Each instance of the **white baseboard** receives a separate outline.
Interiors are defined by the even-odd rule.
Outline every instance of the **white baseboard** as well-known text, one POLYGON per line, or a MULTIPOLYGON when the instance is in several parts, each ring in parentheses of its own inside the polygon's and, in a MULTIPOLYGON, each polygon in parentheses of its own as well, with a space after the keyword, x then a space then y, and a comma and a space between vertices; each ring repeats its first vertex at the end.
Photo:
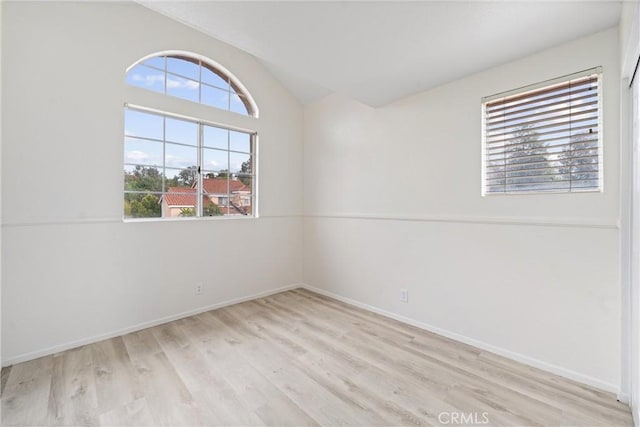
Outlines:
POLYGON ((58 345, 10 357, 2 361, 3 367, 35 359, 78 347, 134 332, 162 324, 208 311, 244 302, 260 298, 301 287, 300 285, 296 284, 270 290, 247 296, 233 299, 183 312, 180 313, 141 323, 114 331, 94 336, 88 337, 58 345))
MULTIPOLYGON (((555 365, 518 353, 486 343, 482 341, 453 332, 434 326, 391 312, 318 288, 303 283, 301 287, 309 290, 366 310, 434 333, 472 346, 519 362, 593 387, 618 395, 619 389, 616 385, 555 365)), ((640 427, 637 423, 636 426, 640 427)))
POLYGON ((627 393, 619 392, 618 392, 617 396, 617 400, 621 402, 626 404, 630 404, 630 398, 628 394, 627 393))
MULTIPOLYGON (((243 297, 237 298, 187 311, 177 314, 142 323, 107 333, 81 339, 8 358, 2 361, 2 366, 8 366, 89 344, 134 332, 204 312, 264 297, 274 294, 298 288, 304 288, 317 293, 372 312, 455 340, 478 348, 572 380, 592 386, 596 388, 617 394, 619 401, 628 402, 628 396, 619 392, 618 387, 614 385, 583 374, 514 352, 453 332, 437 327, 348 298, 339 295, 331 292, 305 284, 294 284, 243 297)), ((638 420, 638 407, 632 412, 636 420, 636 426, 640 427, 638 420)))

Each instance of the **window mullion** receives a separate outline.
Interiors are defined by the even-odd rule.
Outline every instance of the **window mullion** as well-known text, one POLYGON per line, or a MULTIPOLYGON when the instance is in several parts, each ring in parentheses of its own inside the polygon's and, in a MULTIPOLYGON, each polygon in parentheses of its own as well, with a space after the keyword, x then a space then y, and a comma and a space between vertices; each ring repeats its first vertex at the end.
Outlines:
POLYGON ((167 56, 164 56, 164 68, 163 75, 164 79, 163 80, 164 92, 162 93, 167 94, 167 77, 168 79, 167 70, 168 66, 167 64, 168 60, 167 56))
POLYGON ((166 183, 165 185, 166 177, 166 117, 163 116, 162 120, 163 124, 162 151, 162 193, 164 194, 166 191, 166 183))
POLYGON ((198 94, 199 98, 198 101, 201 105, 202 103, 202 63, 200 59, 198 62, 199 67, 198 70, 199 75, 198 80, 198 94))
POLYGON ((230 152, 230 137, 231 133, 229 130, 227 133, 227 190, 227 200, 226 207, 227 211, 226 214, 228 215, 230 212, 231 203, 230 188, 231 173, 230 152))
POLYGON ((203 141, 203 125, 200 123, 198 123, 198 133, 197 137, 198 145, 197 154, 196 187, 196 217, 200 217, 203 216, 203 208, 202 203, 204 195, 203 181, 202 176, 202 161, 203 155, 202 151, 203 141))

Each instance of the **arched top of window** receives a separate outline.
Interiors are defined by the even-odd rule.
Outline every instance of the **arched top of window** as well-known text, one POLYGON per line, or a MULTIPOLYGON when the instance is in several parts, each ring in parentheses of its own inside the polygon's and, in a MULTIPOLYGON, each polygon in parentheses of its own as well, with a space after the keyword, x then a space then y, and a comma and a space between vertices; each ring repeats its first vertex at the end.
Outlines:
POLYGON ((222 66, 203 56, 191 53, 179 51, 169 51, 150 55, 139 60, 127 69, 126 82, 130 85, 177 97, 221 109, 249 116, 258 117, 258 107, 246 89, 238 79, 222 66))

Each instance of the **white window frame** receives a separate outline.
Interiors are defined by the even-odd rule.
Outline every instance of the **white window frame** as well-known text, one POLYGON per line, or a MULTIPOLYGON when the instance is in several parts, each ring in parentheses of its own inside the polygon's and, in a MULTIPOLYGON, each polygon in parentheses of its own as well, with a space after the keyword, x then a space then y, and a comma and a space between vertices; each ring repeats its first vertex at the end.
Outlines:
POLYGON ((483 197, 490 196, 501 196, 554 194, 577 193, 591 193, 604 191, 604 178, 603 167, 604 163, 603 150, 603 137, 604 133, 603 124, 603 108, 602 104, 603 96, 603 71, 601 66, 600 66, 552 79, 500 93, 481 98, 481 136, 482 140, 481 171, 481 194, 483 197), (486 108, 487 104, 498 99, 521 95, 544 88, 567 83, 573 80, 582 78, 596 74, 598 83, 597 103, 598 113, 598 141, 597 145, 598 159, 598 188, 574 189, 539 189, 515 191, 491 192, 487 191, 487 155, 486 108))
POLYGON ((173 76, 195 82, 199 85, 197 101, 187 100, 195 103, 245 116, 259 118, 259 109, 255 101, 244 85, 230 72, 222 65, 204 56, 189 52, 174 50, 169 50, 148 55, 140 59, 126 69, 125 77, 137 66, 141 65, 154 70, 163 74, 164 78, 163 85, 163 91, 161 92, 135 85, 132 87, 139 87, 145 90, 156 93, 179 99, 185 99, 168 93, 167 82, 169 76, 173 76), (196 60, 199 68, 199 74, 197 82, 192 77, 169 71, 167 63, 168 57, 196 63, 196 60), (212 105, 202 103, 202 91, 201 89, 202 85, 223 91, 229 93, 228 102, 225 110, 212 105), (202 81, 202 69, 203 67, 208 69, 222 78, 223 75, 230 87, 228 88, 222 88, 206 82, 202 81), (231 111, 231 98, 234 93, 248 102, 244 105, 247 109, 247 114, 238 113, 231 111), (150 59, 163 57, 164 67, 160 68, 156 66, 144 63, 150 59))
MULTIPOLYGON (((259 153, 258 122, 258 106, 244 86, 234 75, 221 65, 203 56, 189 52, 172 50, 154 53, 141 58, 126 69, 124 82, 127 99, 123 109, 136 111, 161 117, 191 122, 197 124, 197 175, 195 216, 163 217, 162 200, 160 216, 150 217, 132 217, 123 215, 123 222, 184 221, 205 220, 253 219, 259 217, 258 164, 259 153), (228 142, 226 149, 219 149, 207 146, 203 138, 203 128, 208 126, 230 131, 248 134, 250 138, 249 154, 251 161, 250 184, 250 213, 243 214, 245 206, 239 206, 238 213, 229 212, 228 207, 219 206, 223 211, 223 215, 203 216, 203 195, 206 196, 203 180, 206 174, 211 173, 210 167, 203 167, 204 157, 204 150, 227 152, 227 174, 231 174, 230 157, 236 152, 228 142), (166 81, 164 93, 156 90, 151 90, 129 82, 129 72, 135 67, 154 57, 164 57, 166 79, 166 56, 190 61, 199 66, 200 80, 205 66, 226 80, 235 93, 243 95, 249 114, 239 113, 215 106, 182 99, 166 93, 166 81)), ((154 166, 142 164, 123 158, 123 165, 125 170, 133 166, 154 167, 162 172, 163 178, 162 191, 143 191, 143 193, 153 194, 159 197, 168 193, 166 188, 165 151, 167 142, 165 134, 163 140, 158 142, 163 144, 162 152, 163 157, 162 162, 154 166)), ((227 180, 227 196, 230 200, 232 187, 227 180)), ((129 137, 123 125, 123 134, 125 142, 129 137)), ((123 195, 130 192, 122 182, 123 195)), ((238 151, 239 156, 248 153, 238 151)))
MULTIPOLYGON (((197 175, 196 196, 195 216, 181 217, 155 217, 143 218, 123 217, 124 221, 155 221, 209 219, 252 218, 258 218, 257 195, 257 166, 258 136, 256 131, 220 123, 168 112, 133 104, 125 103, 125 111, 129 110, 156 115, 162 117, 176 119, 193 123, 197 125, 198 132, 197 157, 197 165, 198 171, 197 175), (248 153, 231 150, 229 146, 225 149, 206 147, 203 143, 203 130, 204 126, 214 127, 225 130, 244 133, 250 135, 250 150, 249 154, 252 162, 250 203, 252 208, 250 214, 207 216, 203 215, 202 197, 205 195, 203 181, 203 176, 206 171, 202 170, 203 153, 204 149, 226 152, 228 157, 233 153, 244 154, 248 153)), ((231 191, 228 183, 226 196, 227 204, 218 206, 227 209, 230 205, 231 191)), ((124 166, 138 166, 149 167, 149 165, 122 162, 124 166)), ((123 194, 135 194, 124 189, 123 194)), ((164 176, 165 168, 163 158, 162 172, 164 176)), ((162 194, 167 194, 163 183, 162 194)), ((227 173, 231 174, 229 162, 227 173)), ((158 141, 164 145, 167 141, 158 141)), ((142 192, 155 194, 156 192, 142 192)))

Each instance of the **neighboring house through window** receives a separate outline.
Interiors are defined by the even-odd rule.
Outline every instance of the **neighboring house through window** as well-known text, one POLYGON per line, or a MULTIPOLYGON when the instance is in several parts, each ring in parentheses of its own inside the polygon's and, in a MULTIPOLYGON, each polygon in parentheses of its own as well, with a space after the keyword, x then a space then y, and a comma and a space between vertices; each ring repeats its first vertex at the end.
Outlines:
MULTIPOLYGON (((128 84, 165 95, 199 103, 211 107, 213 120, 208 117, 193 117, 186 114, 183 101, 157 102, 162 106, 171 105, 171 112, 149 104, 128 103, 125 112, 124 163, 124 218, 165 218, 227 216, 256 216, 256 155, 257 133, 250 129, 242 129, 220 122, 225 115, 214 114, 217 108, 257 119, 257 106, 242 84, 219 65, 200 56, 180 52, 159 54, 139 61, 127 70, 126 80, 128 84)), ((143 97, 147 101, 153 97, 143 97)))

